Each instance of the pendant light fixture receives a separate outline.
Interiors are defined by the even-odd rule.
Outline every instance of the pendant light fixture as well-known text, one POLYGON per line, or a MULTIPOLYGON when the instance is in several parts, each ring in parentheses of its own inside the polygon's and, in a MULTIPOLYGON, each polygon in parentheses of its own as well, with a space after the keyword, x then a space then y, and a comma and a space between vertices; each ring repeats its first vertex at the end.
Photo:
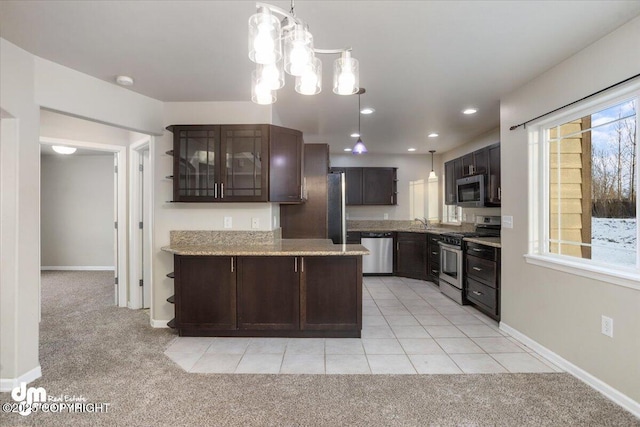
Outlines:
POLYGON ((434 171, 434 153, 437 151, 435 150, 429 150, 429 153, 431 153, 432 161, 432 167, 431 171, 429 175, 429 179, 436 179, 437 177, 436 173, 434 171))
POLYGON ((265 3, 256 3, 257 12, 249 18, 249 58, 258 65, 252 76, 252 101, 259 104, 273 104, 277 99, 276 90, 284 86, 284 72, 296 77, 295 86, 296 92, 306 95, 312 95, 322 92, 322 64, 315 54, 339 54, 340 58, 335 60, 334 67, 333 92, 340 95, 350 95, 358 93, 359 85, 359 62, 351 56, 351 48, 335 49, 315 49, 314 40, 307 24, 295 16, 294 7, 294 0, 291 0, 290 12, 265 3), (273 14, 283 16, 282 22, 273 14))
POLYGON ((358 139, 355 145, 352 150, 352 154, 360 154, 367 153, 367 149, 362 140, 361 135, 362 135, 361 130, 361 111, 360 98, 361 94, 365 93, 367 91, 363 88, 359 88, 358 93, 357 91, 358 99, 358 139))

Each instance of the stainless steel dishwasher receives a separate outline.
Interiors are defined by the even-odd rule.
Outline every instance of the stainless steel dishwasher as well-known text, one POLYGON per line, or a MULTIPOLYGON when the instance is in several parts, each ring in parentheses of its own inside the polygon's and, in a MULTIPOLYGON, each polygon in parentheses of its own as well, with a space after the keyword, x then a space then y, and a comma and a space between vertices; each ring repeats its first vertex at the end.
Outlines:
POLYGON ((380 275, 393 273, 393 232, 361 232, 361 244, 369 250, 370 254, 363 256, 363 274, 378 274, 380 275))

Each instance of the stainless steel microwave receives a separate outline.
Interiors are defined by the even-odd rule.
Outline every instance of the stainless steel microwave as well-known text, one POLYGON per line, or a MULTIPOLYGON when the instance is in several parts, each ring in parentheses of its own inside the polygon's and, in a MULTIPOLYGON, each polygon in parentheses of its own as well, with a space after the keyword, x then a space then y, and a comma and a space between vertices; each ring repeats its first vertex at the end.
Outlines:
POLYGON ((456 205, 463 207, 483 207, 485 199, 485 191, 484 182, 485 178, 483 174, 480 174, 457 179, 456 184, 456 205))

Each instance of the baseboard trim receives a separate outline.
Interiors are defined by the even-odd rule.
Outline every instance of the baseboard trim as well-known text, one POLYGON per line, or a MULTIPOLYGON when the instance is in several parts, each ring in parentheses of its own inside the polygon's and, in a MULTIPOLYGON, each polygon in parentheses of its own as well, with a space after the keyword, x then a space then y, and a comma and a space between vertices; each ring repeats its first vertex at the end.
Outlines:
POLYGON ((115 271, 115 266, 41 266, 41 271, 49 270, 58 271, 115 271))
POLYGON ((504 331, 563 369, 570 374, 595 389, 614 402, 630 412, 635 416, 640 418, 640 403, 632 399, 628 396, 612 387, 588 372, 570 362, 551 350, 545 347, 507 324, 500 322, 499 329, 504 331))
POLYGON ((159 320, 151 319, 150 322, 151 326, 155 328, 169 328, 167 324, 168 324, 169 320, 159 320))
POLYGON ((20 376, 16 378, 8 379, 0 379, 0 392, 8 392, 12 390, 16 387, 20 385, 20 383, 24 382, 28 384, 42 376, 41 367, 39 364, 37 367, 20 376))

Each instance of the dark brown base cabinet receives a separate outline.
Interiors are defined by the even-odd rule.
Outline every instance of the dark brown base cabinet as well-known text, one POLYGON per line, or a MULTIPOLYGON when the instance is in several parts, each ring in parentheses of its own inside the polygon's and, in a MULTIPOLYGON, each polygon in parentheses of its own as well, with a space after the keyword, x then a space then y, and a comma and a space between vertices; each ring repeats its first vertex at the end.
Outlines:
POLYGON ((500 249, 488 246, 470 242, 466 242, 465 261, 465 295, 467 300, 477 308, 495 320, 500 320, 500 249))
POLYGON ((428 275, 427 272, 427 238, 425 234, 421 233, 398 232, 396 235, 395 271, 395 275, 405 277, 422 280, 426 280, 428 275))
POLYGON ((322 256, 314 257, 276 256, 188 256, 174 255, 175 273, 175 324, 181 336, 261 336, 302 337, 360 337, 362 325, 362 256, 322 256))
POLYGON ((428 264, 427 279, 439 285, 440 257, 440 247, 439 243, 441 240, 440 234, 427 233, 427 240, 428 264))

